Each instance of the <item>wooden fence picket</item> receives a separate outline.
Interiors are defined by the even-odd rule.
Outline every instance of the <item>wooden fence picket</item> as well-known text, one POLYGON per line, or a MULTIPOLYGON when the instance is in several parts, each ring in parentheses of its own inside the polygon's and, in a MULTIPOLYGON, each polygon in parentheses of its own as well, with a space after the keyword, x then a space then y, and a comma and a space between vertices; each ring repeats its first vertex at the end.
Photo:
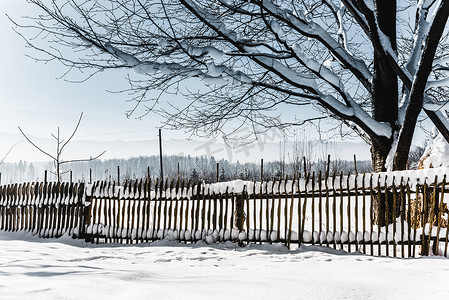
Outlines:
POLYGON ((319 226, 318 238, 318 242, 321 247, 322 243, 322 237, 323 231, 322 226, 323 226, 322 207, 322 193, 323 195, 322 188, 322 177, 321 171, 319 171, 318 178, 318 210, 319 218, 318 222, 319 226))
POLYGON ((333 217, 332 219, 333 229, 332 233, 334 250, 335 249, 337 249, 336 232, 337 234, 337 215, 336 217, 337 211, 337 197, 336 193, 335 184, 336 175, 335 170, 332 175, 332 202, 332 213, 333 217))
POLYGON ((312 220, 312 230, 311 234, 312 240, 312 245, 316 244, 315 243, 315 172, 313 172, 312 175, 311 183, 312 185, 312 197, 311 202, 312 220))
MULTIPOLYGON (((355 250, 357 251, 359 248, 358 238, 359 228, 359 224, 358 216, 359 218, 358 207, 359 209, 358 204, 359 203, 358 196, 358 190, 357 181, 358 175, 356 172, 355 176, 354 185, 354 198, 355 202, 354 206, 355 222, 355 230, 354 234, 355 240, 355 250)), ((349 178, 349 173, 348 176, 349 178)))
POLYGON ((362 238, 363 246, 362 250, 365 255, 366 253, 366 229, 366 197, 365 178, 365 174, 363 174, 362 179, 362 224, 362 238))
POLYGON ((401 244, 401 258, 405 258, 405 245, 404 241, 405 227, 405 197, 403 183, 403 177, 401 177, 400 182, 399 188, 400 204, 400 212, 401 232, 401 236, 400 240, 401 244))
POLYGON ((344 206, 343 201, 344 197, 343 192, 343 172, 340 172, 339 188, 340 198, 340 205, 339 209, 340 215, 340 245, 342 250, 344 247, 343 235, 344 229, 344 212, 343 208, 344 206))
MULTIPOLYGON (((444 194, 445 182, 446 178, 445 176, 441 185, 441 198, 438 206, 437 219, 437 229, 435 245, 436 245, 436 253, 433 254, 437 255, 440 255, 440 232, 442 219, 442 213, 444 205, 443 200, 444 202, 444 194)), ((435 187, 435 190, 437 190, 437 187, 435 187)))
POLYGON ((348 252, 351 253, 351 201, 350 182, 350 173, 348 173, 346 181, 346 191, 348 199, 347 202, 347 207, 346 211, 347 221, 348 226, 347 239, 348 243, 347 244, 348 248, 348 252))

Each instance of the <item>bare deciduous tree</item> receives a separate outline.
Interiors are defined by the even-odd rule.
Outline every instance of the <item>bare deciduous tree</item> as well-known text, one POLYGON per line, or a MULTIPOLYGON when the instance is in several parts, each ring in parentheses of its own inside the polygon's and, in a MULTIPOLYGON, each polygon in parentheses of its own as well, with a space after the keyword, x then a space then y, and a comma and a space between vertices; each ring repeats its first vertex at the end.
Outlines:
POLYGON ((44 14, 31 18, 29 23, 23 22, 20 32, 34 48, 45 54, 42 60, 59 60, 70 69, 90 70, 92 74, 108 69, 131 69, 138 74, 130 77, 130 92, 145 113, 153 111, 165 116, 168 127, 188 129, 195 134, 229 133, 227 124, 248 124, 254 133, 259 133, 274 127, 282 128, 328 117, 338 120, 341 128, 353 130, 371 145, 373 167, 375 171, 405 168, 413 135, 421 112, 425 110, 435 123, 444 131, 438 109, 447 102, 448 91, 444 84, 448 81, 449 62, 446 23, 449 13, 449 0, 330 0, 316 1, 260 0, 173 0, 51 1, 29 0, 41 8, 44 14), (181 81, 199 77, 207 87, 188 93, 189 103, 161 104, 164 93, 178 92, 181 81), (300 117, 280 118, 275 109, 285 110, 286 106, 296 111, 300 117), (38 39, 29 39, 25 31, 30 28, 39 32, 38 39), (154 89, 161 93, 154 99, 149 96, 154 89), (41 39, 47 40, 50 44, 42 46, 41 39), (306 107, 312 107, 316 113, 312 114, 306 107))
POLYGON ((44 150, 40 147, 34 142, 24 133, 19 126, 18 129, 28 142, 32 145, 42 153, 49 157, 53 160, 55 171, 53 172, 56 176, 59 183, 61 180, 61 175, 66 172, 61 172, 61 165, 76 162, 82 162, 91 161, 97 159, 107 151, 103 151, 100 155, 86 159, 63 160, 62 155, 63 151, 70 141, 71 141, 78 129, 82 119, 83 113, 81 113, 76 126, 67 140, 62 139, 60 135, 60 131, 59 126, 56 134, 50 134, 55 139, 56 143, 56 149, 55 154, 51 154, 44 150))

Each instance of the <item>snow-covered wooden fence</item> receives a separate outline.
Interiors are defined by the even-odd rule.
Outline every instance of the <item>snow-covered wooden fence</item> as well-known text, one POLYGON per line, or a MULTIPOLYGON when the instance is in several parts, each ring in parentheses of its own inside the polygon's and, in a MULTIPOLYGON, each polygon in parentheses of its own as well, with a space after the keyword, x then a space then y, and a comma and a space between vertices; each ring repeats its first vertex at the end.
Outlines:
POLYGON ((241 242, 281 242, 287 245, 315 244, 375 255, 409 257, 428 253, 434 244, 434 251, 447 256, 448 235, 447 226, 447 193, 444 172, 440 170, 353 175, 331 175, 311 174, 279 181, 259 182, 232 181, 224 183, 193 185, 188 182, 172 181, 157 182, 152 185, 149 181, 129 183, 124 187, 118 187, 106 182, 94 184, 87 193, 87 200, 91 203, 87 231, 94 242, 115 242, 132 243, 149 242, 164 238, 187 242, 203 241, 210 243, 237 240, 241 242), (382 226, 374 222, 376 209, 379 207, 378 217, 382 226), (390 202, 390 205, 378 205, 377 202, 390 202))
POLYGON ((122 187, 108 182, 96 182, 90 185, 58 184, 29 184, 4 186, 0 188, 0 230, 27 230, 45 237, 57 236, 67 233, 95 243, 139 243, 165 239, 170 239, 188 243, 200 241, 211 243, 233 240, 241 243, 256 242, 283 243, 290 247, 305 244, 322 245, 351 252, 358 251, 371 255, 384 255, 398 257, 413 257, 432 253, 447 256, 448 240, 448 192, 445 175, 449 170, 433 170, 351 175, 335 174, 327 176, 320 173, 264 182, 235 181, 220 183, 195 185, 189 181, 170 180, 152 182, 148 180, 126 182, 122 187))
POLYGON ((57 237, 67 234, 77 237, 82 234, 84 219, 85 205, 84 201, 85 193, 85 188, 84 184, 65 183, 40 183, 31 183, 13 184, 0 186, 0 230, 13 231, 28 231, 41 237, 57 237))

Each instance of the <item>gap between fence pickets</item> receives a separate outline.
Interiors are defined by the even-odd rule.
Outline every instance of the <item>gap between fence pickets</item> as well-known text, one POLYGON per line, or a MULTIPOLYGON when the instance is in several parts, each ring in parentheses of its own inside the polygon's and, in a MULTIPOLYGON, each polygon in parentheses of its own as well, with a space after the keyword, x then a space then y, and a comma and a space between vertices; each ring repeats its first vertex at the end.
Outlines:
MULTIPOLYGON (((400 185, 407 185, 413 190, 417 186, 425 183, 432 184, 435 178, 439 179, 436 183, 440 184, 449 172, 449 168, 433 168, 431 169, 398 171, 374 173, 356 174, 346 174, 333 176, 329 176, 321 181, 322 186, 328 185, 331 189, 348 189, 353 190, 357 188, 361 190, 363 186, 368 188, 371 183, 379 183, 382 188, 400 185), (338 178, 342 177, 342 181, 334 178, 338 178)), ((245 191, 248 195, 258 194, 261 190, 265 193, 273 193, 292 194, 305 191, 306 190, 311 191, 313 182, 305 177, 298 177, 295 181, 282 179, 271 181, 253 181, 235 180, 226 182, 208 183, 200 183, 201 187, 200 192, 204 191, 206 194, 218 194, 231 193, 240 194, 245 191), (281 182, 283 184, 273 184, 281 182)), ((116 197, 120 194, 123 198, 134 197, 138 192, 142 198, 143 194, 131 187, 109 185, 104 187, 96 183, 86 184, 86 196, 98 197, 105 196, 116 197)), ((189 187, 191 188, 177 189, 168 188, 167 190, 160 189, 157 195, 154 190, 150 191, 149 198, 163 197, 166 198, 189 198, 197 195, 199 190, 195 184, 189 187)))

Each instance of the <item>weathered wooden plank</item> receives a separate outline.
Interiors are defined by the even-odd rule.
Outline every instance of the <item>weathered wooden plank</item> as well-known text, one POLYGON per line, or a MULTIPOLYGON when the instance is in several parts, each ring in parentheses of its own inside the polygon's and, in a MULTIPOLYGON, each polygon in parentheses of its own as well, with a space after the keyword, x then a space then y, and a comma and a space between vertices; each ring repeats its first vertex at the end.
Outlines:
POLYGON ((329 247, 329 237, 328 239, 330 232, 330 220, 329 213, 330 215, 329 193, 328 180, 329 176, 327 175, 330 173, 326 172, 325 185, 325 189, 326 193, 325 198, 326 198, 325 202, 325 206, 326 224, 326 233, 325 237, 326 241, 326 246, 329 247))
MULTIPOLYGON (((183 228, 184 210, 184 203, 185 201, 188 202, 188 199, 187 201, 183 199, 187 199, 187 195, 184 194, 185 188, 185 180, 183 179, 181 183, 181 190, 180 209, 180 218, 179 216, 180 222, 179 229, 180 231, 184 231, 184 237, 185 235, 185 230, 187 230, 187 215, 186 218, 186 224, 185 222, 186 227, 185 229, 183 228)), ((188 188, 187 189, 188 191, 188 188)), ((187 213, 187 210, 186 211, 187 213)), ((220 227, 221 229, 221 226, 220 227)))
POLYGON ((154 206, 153 213, 153 219, 152 234, 151 238, 153 242, 154 241, 157 239, 157 233, 159 228, 158 221, 159 223, 158 210, 159 212, 158 203, 158 195, 159 181, 160 180, 156 179, 155 188, 154 206))
MULTIPOLYGON (((268 194, 268 185, 269 183, 267 179, 265 188, 266 188, 265 196, 266 202, 266 224, 266 240, 269 241, 270 241, 271 237, 270 224, 270 201, 271 201, 268 194)), ((273 189, 274 184, 273 182, 272 187, 273 189)))
MULTIPOLYGON (((289 217, 288 236, 288 243, 287 247, 290 249, 291 238, 292 234, 293 212, 294 214, 294 204, 295 200, 293 190, 294 192, 294 186, 296 179, 296 175, 294 175, 292 179, 292 183, 291 190, 292 191, 290 209, 289 213, 290 219, 289 217)), ((299 199, 298 199, 299 201, 301 200, 299 199)), ((299 231, 298 232, 299 234, 299 231)))
POLYGON ((136 195, 138 194, 137 189, 137 185, 138 183, 136 179, 133 186, 132 181, 130 183, 130 188, 131 192, 130 193, 128 215, 130 215, 129 227, 129 231, 128 235, 129 239, 129 243, 132 244, 136 242, 135 238, 133 236, 133 232, 136 232, 137 228, 136 223, 136 202, 138 202, 138 200, 136 200, 136 195))
MULTIPOLYGON (((202 237, 205 227, 206 210, 205 208, 206 204, 205 193, 205 189, 204 185, 201 185, 200 196, 199 198, 198 196, 198 204, 197 217, 198 225, 196 229, 200 231, 201 235, 200 236, 202 237)), ((197 240, 202 238, 196 238, 197 240)))
POLYGON ((413 238, 412 231, 412 215, 411 217, 412 211, 412 200, 411 195, 410 186, 407 181, 406 189, 407 199, 407 209, 408 213, 407 214, 408 234, 407 244, 408 252, 408 257, 411 257, 412 255, 412 244, 411 242, 413 238))
POLYGON ((405 258, 405 246, 403 242, 404 238, 405 228, 405 201, 406 201, 403 182, 403 177, 401 177, 400 182, 400 190, 401 212, 401 257, 404 258, 405 258))
MULTIPOLYGON (((309 189, 307 188, 310 177, 310 172, 308 172, 305 178, 304 195, 304 203, 302 207, 302 218, 301 229, 299 234, 299 238, 298 247, 300 247, 302 242, 303 242, 304 237, 305 223, 307 207, 308 194, 307 190, 309 189)), ((313 241, 313 237, 312 235, 312 239, 313 241)), ((301 199, 298 200, 301 201, 301 199)))
POLYGON ((143 217, 142 204, 146 203, 142 200, 141 202, 142 196, 142 179, 140 179, 137 185, 137 191, 135 196, 137 200, 136 214, 136 218, 135 231, 136 231, 135 242, 137 243, 141 242, 141 241, 143 234, 142 229, 143 231, 143 224, 142 226, 143 221, 143 219, 141 223, 141 217, 143 217))
POLYGON ((435 244, 434 255, 440 255, 440 246, 439 248, 440 240, 440 231, 442 223, 442 215, 444 204, 444 197, 445 189, 446 177, 445 175, 441 184, 441 197, 440 202, 438 206, 437 225, 437 232, 435 244))
POLYGON ((322 210, 322 175, 321 171, 319 171, 318 178, 318 183, 319 199, 318 204, 319 222, 319 229, 318 238, 319 244, 321 247, 322 243, 322 237, 323 231, 322 227, 323 223, 322 210))
POLYGON ((429 237, 427 241, 427 248, 430 253, 430 243, 432 236, 433 224, 435 216, 435 211, 437 207, 438 209, 438 181, 437 176, 436 174, 433 187, 433 191, 431 195, 431 201, 430 206, 429 219, 424 222, 429 222, 429 237))
POLYGON ((359 222, 359 214, 358 210, 359 210, 358 204, 359 206, 359 201, 358 197, 359 197, 358 191, 357 178, 359 176, 356 172, 354 182, 355 195, 354 199, 355 199, 354 211, 355 215, 355 231, 354 235, 355 239, 355 246, 356 252, 359 248, 359 243, 358 239, 359 227, 358 228, 359 222))
MULTIPOLYGON (((189 222, 189 211, 190 213, 189 207, 192 198, 187 198, 186 202, 185 215, 185 227, 186 233, 189 229, 189 226, 188 228, 189 222)), ((191 188, 191 183, 190 179, 187 183, 187 195, 188 195, 191 188)), ((185 239, 186 242, 188 240, 186 236, 185 239)), ((192 188, 193 190, 193 187, 192 188)))
MULTIPOLYGON (((257 241, 256 237, 257 227, 257 209, 256 190, 256 182, 253 182, 253 192, 252 190, 253 197, 252 202, 253 200, 253 240, 251 241, 255 242, 257 241)), ((249 233, 248 234, 249 236, 249 233)))
POLYGON ((348 235, 348 251, 350 254, 351 250, 351 196, 349 192, 350 192, 350 181, 349 183, 350 177, 350 173, 348 173, 347 177, 346 188, 348 193, 347 210, 346 209, 347 215, 348 231, 347 235, 348 235))
POLYGON ((414 216, 413 220, 415 220, 413 228, 413 257, 416 257, 416 241, 417 225, 418 227, 417 223, 419 219, 419 215, 421 214, 418 209, 419 200, 418 202, 419 188, 417 184, 416 186, 416 190, 415 195, 416 199, 415 203, 414 216))
POLYGON ((396 221, 397 215, 396 211, 397 205, 397 195, 395 183, 395 178, 393 175, 393 185, 391 189, 392 189, 393 203, 393 210, 392 214, 393 218, 393 256, 396 257, 397 257, 396 237, 396 221))
POLYGON ((248 194, 246 190, 246 185, 243 192, 243 194, 244 198, 243 198, 246 204, 246 240, 249 241, 250 221, 250 216, 251 216, 250 212, 249 199, 248 194))
POLYGON ((282 178, 279 179, 278 190, 278 200, 279 198, 277 209, 277 219, 276 242, 280 241, 281 223, 281 208, 282 204, 281 189, 282 178))
POLYGON ((212 192, 209 187, 208 189, 207 194, 207 226, 204 228, 207 230, 208 234, 209 232, 213 226, 213 208, 211 196, 212 192))
POLYGON ((177 230, 179 231, 180 229, 177 224, 178 224, 178 204, 179 198, 178 200, 179 190, 179 186, 180 182, 179 177, 176 182, 175 189, 175 198, 172 200, 175 201, 173 216, 174 216, 173 230, 177 230))
POLYGON ((234 227, 235 223, 235 211, 236 213, 235 206, 236 198, 234 192, 231 192, 230 196, 231 204, 231 217, 230 226, 229 231, 230 229, 230 239, 233 240, 232 231, 234 227))
POLYGON ((168 217, 167 219, 168 209, 168 200, 167 193, 168 183, 168 179, 169 178, 165 179, 165 184, 163 190, 163 195, 164 199, 163 204, 164 202, 163 219, 162 236, 162 240, 165 236, 165 234, 167 229, 167 225, 168 217))
POLYGON ((312 172, 312 178, 311 182, 312 186, 312 197, 311 201, 312 217, 312 244, 315 244, 315 172, 312 172))
MULTIPOLYGON (((382 207, 381 203, 382 199, 381 197, 382 191, 380 184, 380 176, 378 177, 377 188, 377 202, 378 216, 380 216, 384 213, 382 207)), ((381 232, 381 227, 379 223, 378 225, 377 223, 378 233, 377 231, 378 249, 378 256, 381 256, 381 244, 380 240, 381 232)), ((378 217, 378 224, 380 217, 378 217)), ((372 222, 374 219, 374 214, 373 217, 372 222)))
POLYGON ((229 205, 228 188, 227 186, 225 193, 225 207, 224 220, 224 224, 223 239, 226 240, 226 231, 232 229, 232 222, 229 228, 231 229, 229 229, 227 228, 228 222, 228 209, 229 205))
POLYGON ((173 204, 174 200, 172 196, 172 192, 174 188, 174 179, 172 179, 170 185, 169 189, 170 191, 170 195, 168 196, 166 196, 168 203, 169 201, 168 214, 168 226, 163 228, 166 230, 174 229, 174 226, 172 226, 172 220, 173 208, 173 204))
POLYGON ((273 242, 272 237, 274 229, 274 212, 275 204, 274 189, 275 181, 273 178, 272 185, 272 189, 271 196, 272 194, 271 200, 271 204, 270 217, 266 219, 271 221, 270 224, 268 236, 267 238, 270 243, 273 242))
POLYGON ((192 217, 191 224, 191 238, 192 242, 196 242, 195 241, 196 230, 198 229, 198 218, 199 214, 197 214, 199 205, 198 200, 199 196, 200 186, 199 184, 192 186, 192 192, 194 192, 196 188, 196 196, 195 194, 193 198, 192 196, 192 202, 191 219, 192 217))
POLYGON ((124 200, 126 200, 126 225, 126 244, 132 244, 131 234, 132 232, 132 228, 133 215, 132 211, 133 205, 132 191, 133 193, 132 186, 132 181, 130 178, 128 185, 128 197, 124 200))
POLYGON ((337 212, 337 205, 336 207, 337 199, 335 185, 335 183, 336 175, 335 170, 332 175, 332 190, 333 194, 332 213, 333 217, 332 219, 333 229, 332 233, 333 239, 333 243, 334 249, 337 249, 336 235, 337 229, 337 220, 336 216, 337 212))
POLYGON ((286 176, 283 184, 284 188, 283 197, 281 197, 284 201, 284 210, 283 208, 284 214, 283 213, 284 222, 284 240, 287 240, 288 238, 288 200, 289 198, 287 192, 287 185, 288 177, 286 176))
MULTIPOLYGON (((340 216, 340 241, 341 249, 344 249, 344 242, 342 236, 343 236, 344 228, 344 214, 343 193, 340 193, 340 210, 339 208, 340 216)), ((339 182, 341 192, 343 189, 343 172, 340 172, 340 182, 339 182)))
POLYGON ((385 248, 386 252, 386 256, 389 256, 389 242, 388 238, 389 234, 389 222, 390 216, 389 218, 390 213, 389 208, 390 207, 389 202, 389 189, 386 183, 387 181, 387 176, 385 176, 385 220, 385 238, 387 242, 385 248))
POLYGON ((421 255, 426 256, 428 256, 428 242, 429 238, 426 234, 424 228, 425 230, 425 225, 423 224, 426 224, 429 218, 429 203, 431 200, 429 196, 428 184, 425 180, 423 187, 423 214, 422 219, 423 231, 421 243, 421 255))
MULTIPOLYGON (((364 254, 368 254, 366 252, 366 208, 366 196, 365 177, 365 172, 362 177, 362 220, 363 218, 362 227, 362 231, 363 229, 362 236, 363 246, 362 250, 364 254)), ((371 240, 371 235, 370 238, 371 240)))

